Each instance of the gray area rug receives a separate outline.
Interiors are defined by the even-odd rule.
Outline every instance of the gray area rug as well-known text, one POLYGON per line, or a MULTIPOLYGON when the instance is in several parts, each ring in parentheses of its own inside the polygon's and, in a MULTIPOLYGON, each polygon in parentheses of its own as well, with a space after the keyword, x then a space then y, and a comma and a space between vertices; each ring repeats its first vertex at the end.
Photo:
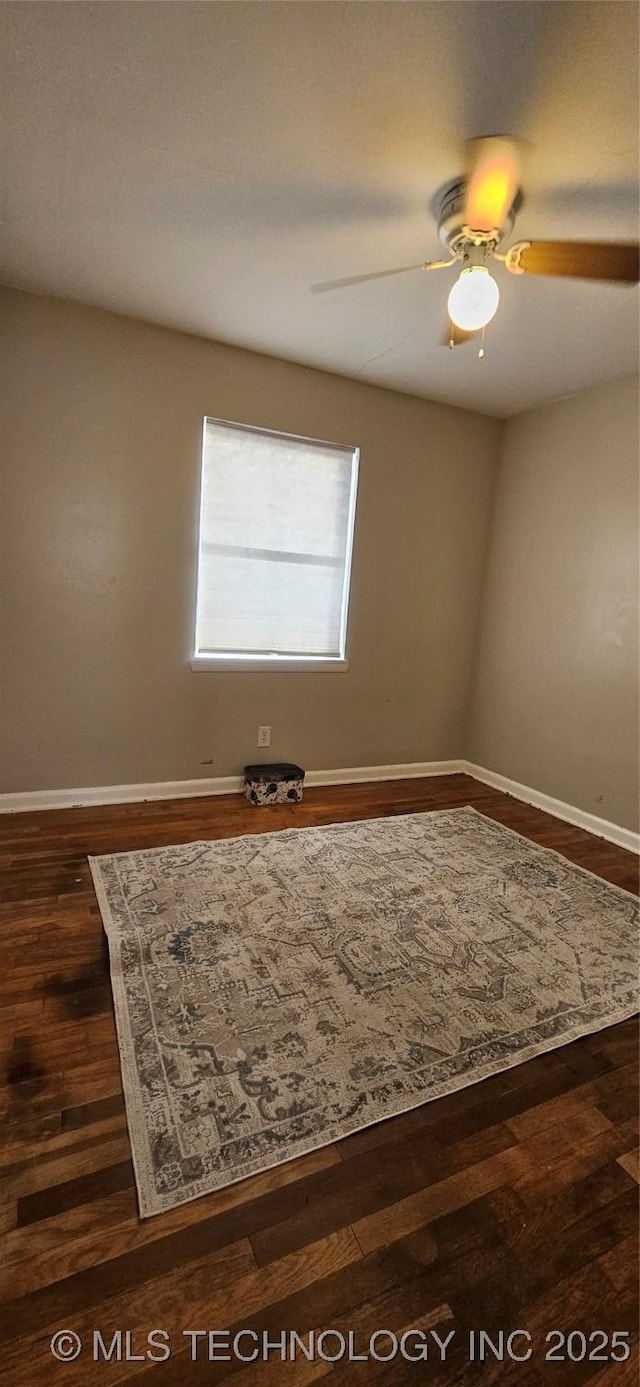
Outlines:
POLYGON ((111 974, 128 1121, 142 1217, 169 1209, 627 1017, 637 1011, 637 903, 633 897, 474 811, 463 808, 118 854, 91 859, 91 868, 110 948, 111 974))

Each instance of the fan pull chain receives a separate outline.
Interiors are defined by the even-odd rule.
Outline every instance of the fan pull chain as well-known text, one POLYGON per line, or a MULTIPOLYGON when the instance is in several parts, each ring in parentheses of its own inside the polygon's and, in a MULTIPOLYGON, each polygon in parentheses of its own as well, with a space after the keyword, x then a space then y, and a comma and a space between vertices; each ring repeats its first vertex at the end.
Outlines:
POLYGON ((485 354, 484 349, 485 331, 485 327, 482 328, 481 343, 478 352, 478 358, 483 359, 485 354))

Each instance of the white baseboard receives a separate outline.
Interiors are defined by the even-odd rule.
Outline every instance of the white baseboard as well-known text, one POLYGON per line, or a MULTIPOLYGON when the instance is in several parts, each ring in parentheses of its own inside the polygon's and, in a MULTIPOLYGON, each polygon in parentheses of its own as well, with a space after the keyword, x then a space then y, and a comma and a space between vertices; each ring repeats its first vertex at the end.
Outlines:
MULTIPOLYGON (((466 773, 473 778, 632 852, 640 854, 640 835, 620 826, 465 760, 441 761, 307 771, 304 782, 308 786, 334 785, 439 776, 466 773)), ((237 793, 243 789, 243 779, 240 775, 215 778, 0 794, 0 813, 22 812, 183 798, 214 796, 237 793)))
POLYGON ((475 779, 544 811, 553 816, 585 830, 631 852, 640 854, 640 834, 585 811, 470 762, 465 762, 466 773, 475 779))
POLYGON ((466 764, 462 759, 422 763, 409 763, 372 767, 341 768, 324 771, 310 771, 305 773, 305 785, 315 786, 367 782, 377 782, 389 780, 440 776, 464 773, 466 764))
MULTIPOLYGON (((244 782, 242 775, 204 779, 54 790, 32 791, 0 794, 0 813, 22 812, 182 798, 214 796, 237 793, 242 790, 244 782)), ((461 773, 466 768, 463 760, 309 771, 305 774, 305 785, 314 786, 425 777, 461 773)))
POLYGON ((33 791, 0 794, 0 813, 22 812, 159 800, 228 794, 240 791, 244 783, 241 776, 206 779, 76 788, 69 789, 33 791))

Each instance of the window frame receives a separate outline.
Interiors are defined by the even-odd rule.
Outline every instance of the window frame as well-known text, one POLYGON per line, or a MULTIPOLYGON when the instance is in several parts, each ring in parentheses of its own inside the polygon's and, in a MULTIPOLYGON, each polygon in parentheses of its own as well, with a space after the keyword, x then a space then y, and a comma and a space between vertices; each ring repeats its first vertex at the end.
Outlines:
POLYGON ((197 530, 196 587, 193 621, 192 652, 189 663, 193 672, 275 672, 282 673, 305 672, 341 672, 350 668, 347 653, 348 627, 360 454, 359 446, 342 444, 268 428, 221 419, 206 414, 203 418, 200 458, 200 477, 197 530), (202 556, 202 537, 206 433, 208 424, 219 425, 252 435, 262 435, 309 444, 333 448, 351 455, 351 475, 341 617, 341 650, 338 656, 325 656, 234 653, 198 653, 197 647, 199 582, 202 556))

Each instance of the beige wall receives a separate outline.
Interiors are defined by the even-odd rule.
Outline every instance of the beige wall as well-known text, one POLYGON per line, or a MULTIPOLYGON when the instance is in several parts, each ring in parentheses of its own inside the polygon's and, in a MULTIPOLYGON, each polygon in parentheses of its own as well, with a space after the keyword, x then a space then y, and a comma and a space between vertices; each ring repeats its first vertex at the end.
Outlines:
POLYGON ((255 758, 258 723, 273 725, 273 758, 294 758, 310 769, 458 758, 463 751, 492 482, 501 425, 490 419, 63 302, 7 291, 2 293, 3 562, 1 680, 3 741, 0 790, 11 791, 181 779, 234 773, 255 758), (205 414, 361 446, 361 462, 350 610, 349 669, 346 673, 194 674, 188 664, 192 642, 201 425, 205 414))
POLYGON ((623 826, 638 829, 638 394, 634 378, 614 382, 510 420, 505 429, 486 574, 476 697, 466 754, 476 763, 623 826))

